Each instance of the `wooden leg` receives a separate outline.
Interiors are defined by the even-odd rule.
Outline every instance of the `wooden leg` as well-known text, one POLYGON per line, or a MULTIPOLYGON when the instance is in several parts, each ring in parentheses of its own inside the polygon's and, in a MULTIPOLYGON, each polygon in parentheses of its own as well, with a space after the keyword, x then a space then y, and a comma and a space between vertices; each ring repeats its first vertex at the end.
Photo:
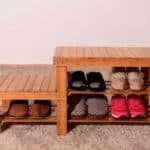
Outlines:
POLYGON ((2 100, 2 103, 0 109, 1 114, 4 114, 8 111, 10 103, 11 103, 11 100, 2 100))
POLYGON ((2 106, 9 106, 9 105, 11 101, 12 100, 2 100, 2 106))
POLYGON ((67 67, 57 66, 59 67, 56 67, 57 84, 57 89, 60 94, 64 96, 63 97, 61 100, 58 100, 57 105, 57 131, 58 135, 66 135, 66 134, 68 130, 67 123, 67 79, 68 81, 67 76, 67 67))

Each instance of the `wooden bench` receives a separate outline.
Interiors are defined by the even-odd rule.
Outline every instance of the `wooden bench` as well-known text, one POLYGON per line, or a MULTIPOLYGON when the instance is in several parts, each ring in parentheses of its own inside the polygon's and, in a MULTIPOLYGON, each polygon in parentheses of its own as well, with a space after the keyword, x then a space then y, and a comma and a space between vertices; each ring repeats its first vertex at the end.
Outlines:
POLYGON ((68 132, 67 124, 78 123, 129 123, 150 124, 150 117, 149 117, 145 119, 117 119, 119 120, 114 119, 109 115, 108 117, 101 119, 96 119, 94 120, 87 117, 80 119, 67 118, 67 96, 73 94, 96 94, 94 95, 103 94, 135 94, 144 95, 148 96, 150 93, 150 88, 148 87, 145 89, 139 92, 140 91, 124 90, 125 91, 117 90, 113 90, 110 88, 103 92, 92 92, 88 90, 84 91, 78 91, 67 89, 67 83, 66 85, 67 75, 68 69, 71 67, 98 67, 104 66, 115 67, 147 67, 148 70, 150 70, 150 48, 119 47, 57 47, 55 53, 53 60, 53 63, 56 67, 57 80, 58 82, 57 86, 58 92, 62 93, 63 97, 61 101, 59 101, 58 110, 57 123, 58 121, 58 132, 60 135, 64 135, 68 132))
MULTIPOLYGON (((25 73, 17 73, 1 74, 0 77, 0 97, 2 100, 2 104, 0 110, 2 115, 9 110, 8 109, 10 101, 14 99, 17 100, 24 100, 22 99, 29 100, 56 100, 56 103, 61 97, 61 96, 57 91, 56 89, 56 85, 55 72, 51 72, 51 73, 25 73)), ((33 119, 33 118, 29 116, 22 119, 17 119, 7 116, 9 115, 4 115, 1 119, 1 130, 3 130, 6 126, 7 125, 17 123, 56 123, 56 114, 54 109, 54 112, 49 116, 45 118, 41 119, 33 119)))

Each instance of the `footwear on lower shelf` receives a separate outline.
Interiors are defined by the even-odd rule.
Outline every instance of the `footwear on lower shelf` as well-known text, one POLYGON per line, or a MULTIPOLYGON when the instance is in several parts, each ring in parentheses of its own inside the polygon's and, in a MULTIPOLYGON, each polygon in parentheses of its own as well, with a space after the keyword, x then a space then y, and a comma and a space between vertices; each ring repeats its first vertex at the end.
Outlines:
POLYGON ((71 117, 76 118, 80 118, 85 116, 86 114, 86 107, 85 100, 86 98, 84 96, 80 95, 73 95, 69 97, 69 101, 70 105, 69 108, 69 112, 71 115, 71 117))
POLYGON ((9 116, 18 118, 22 118, 27 116, 28 112, 28 101, 26 100, 12 100, 11 104, 10 104, 8 112, 9 116))
POLYGON ((112 117, 117 118, 129 118, 127 117, 136 118, 143 118, 147 116, 147 113, 146 106, 143 101, 142 97, 135 95, 129 95, 127 99, 126 100, 125 96, 121 95, 116 95, 112 97, 111 106, 111 111, 112 117))
POLYGON ((105 82, 101 73, 99 72, 90 72, 88 73, 87 74, 87 78, 88 88, 93 91, 102 91, 106 90, 106 87, 105 82))
POLYGON ((35 100, 34 103, 31 108, 30 116, 35 117, 41 117, 39 118, 43 117, 47 117, 51 112, 51 102, 50 101, 42 100, 35 100))
POLYGON ((115 95, 112 97, 111 104, 111 111, 112 117, 117 118, 128 118, 129 116, 129 111, 125 96, 121 95, 115 95))
POLYGON ((142 117, 142 118, 147 116, 147 113, 145 105, 142 98, 140 96, 132 95, 128 97, 128 105, 130 113, 131 118, 133 118, 142 117))
POLYGON ((94 118, 100 118, 106 116, 108 113, 108 105, 107 100, 105 96, 89 96, 87 99, 86 105, 87 103, 87 108, 88 116, 94 118))

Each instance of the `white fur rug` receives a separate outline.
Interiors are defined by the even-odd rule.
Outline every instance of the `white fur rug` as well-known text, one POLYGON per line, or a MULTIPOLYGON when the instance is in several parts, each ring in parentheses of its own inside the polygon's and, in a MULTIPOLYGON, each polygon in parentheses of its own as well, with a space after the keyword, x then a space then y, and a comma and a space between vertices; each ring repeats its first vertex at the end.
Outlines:
POLYGON ((20 125, 16 126, 10 126, 12 127, 0 134, 0 150, 150 150, 150 126, 137 126, 117 125, 82 125, 78 126, 71 131, 67 136, 61 137, 57 136, 56 133, 56 127, 52 125, 20 125))

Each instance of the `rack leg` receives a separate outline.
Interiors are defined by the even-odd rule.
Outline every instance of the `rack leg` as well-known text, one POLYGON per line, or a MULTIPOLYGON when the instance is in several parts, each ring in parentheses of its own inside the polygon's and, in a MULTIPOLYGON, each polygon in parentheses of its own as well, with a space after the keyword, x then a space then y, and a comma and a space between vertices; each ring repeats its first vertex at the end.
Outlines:
POLYGON ((1 107, 0 112, 2 113, 6 113, 8 111, 10 103, 11 103, 11 100, 2 100, 2 103, 0 109, 1 107))
POLYGON ((67 67, 61 66, 57 66, 56 69, 57 85, 57 91, 64 97, 60 100, 58 100, 57 105, 57 134, 60 135, 66 135, 67 131, 68 131, 67 122, 67 67))

